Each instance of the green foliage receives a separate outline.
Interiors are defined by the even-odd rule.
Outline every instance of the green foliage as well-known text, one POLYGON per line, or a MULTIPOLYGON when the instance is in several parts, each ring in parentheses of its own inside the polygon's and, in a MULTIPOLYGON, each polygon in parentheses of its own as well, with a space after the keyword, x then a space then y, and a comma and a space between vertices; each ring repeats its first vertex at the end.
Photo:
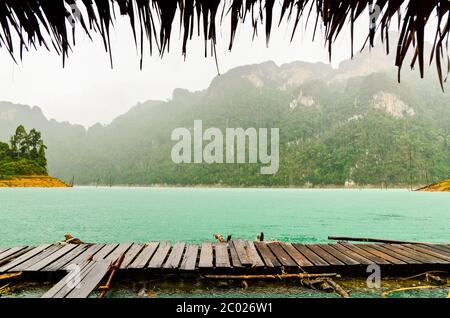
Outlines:
MULTIPOLYGON (((295 83, 296 76, 302 78, 305 72, 295 70, 294 83, 278 82, 270 67, 265 71, 259 66, 233 70, 216 78, 207 90, 194 93, 183 90, 175 90, 173 99, 166 102, 150 101, 135 107, 106 126, 97 125, 86 131, 82 127, 46 120, 39 111, 23 111, 23 116, 17 122, 0 121, 0 136, 8 136, 1 130, 9 127, 8 133, 21 122, 40 129, 49 147, 47 155, 51 174, 68 182, 74 177, 77 184, 99 184, 145 185, 154 184, 187 185, 266 186, 343 185, 350 180, 360 185, 385 185, 389 186, 432 183, 450 177, 450 86, 445 94, 441 92, 434 78, 417 79, 415 74, 403 76, 401 85, 397 85, 396 73, 382 72, 335 81, 320 76, 322 67, 301 65, 318 74, 315 79, 295 83), (170 158, 171 148, 175 143, 170 140, 171 132, 178 127, 192 128, 195 119, 203 120, 203 128, 216 127, 224 131, 226 127, 280 128, 280 171, 275 175, 260 175, 260 165, 240 164, 174 164, 170 158), (414 110, 414 115, 395 116, 386 109, 374 107, 371 103, 375 94, 381 92, 393 95, 414 110), (307 106, 299 102, 299 96, 313 98, 315 104, 307 106), (264 79, 259 86, 248 80, 255 77, 264 79)), ((10 150, 20 157, 29 153, 30 158, 36 158, 34 149, 38 149, 39 166, 45 166, 44 147, 34 148, 34 137, 25 142, 20 128, 10 150)))
POLYGON ((18 126, 14 135, 10 139, 10 145, 0 142, 0 176, 12 176, 35 175, 47 175, 47 161, 45 153, 46 147, 41 137, 41 133, 34 129, 27 133, 24 127, 21 125, 18 126))

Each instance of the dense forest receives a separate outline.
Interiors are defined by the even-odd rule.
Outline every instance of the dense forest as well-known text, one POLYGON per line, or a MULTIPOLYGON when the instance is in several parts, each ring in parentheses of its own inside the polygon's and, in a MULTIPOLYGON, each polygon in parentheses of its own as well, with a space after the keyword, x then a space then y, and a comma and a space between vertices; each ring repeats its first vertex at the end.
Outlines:
POLYGON ((214 79, 208 88, 198 93, 176 88, 170 101, 147 101, 136 106, 107 125, 95 125, 87 130, 83 127, 46 119, 38 107, 21 106, 8 103, 0 103, 0 138, 18 122, 39 128, 50 149, 47 154, 50 174, 67 181, 74 179, 76 184, 150 185, 155 184, 184 185, 269 186, 306 186, 346 185, 404 186, 426 184, 449 178, 450 174, 450 87, 446 84, 446 92, 441 91, 435 77, 429 76, 422 80, 405 71, 398 85, 395 67, 374 49, 370 54, 361 54, 352 61, 342 63, 338 70, 321 63, 296 62, 279 66, 272 62, 236 68, 214 79), (201 119, 205 128, 216 127, 224 131, 226 127, 280 128, 280 169, 276 175, 260 175, 260 164, 174 164, 171 159, 171 133, 177 126, 192 129, 195 119, 201 119))
POLYGON ((47 161, 45 152, 46 147, 41 137, 41 133, 35 129, 31 129, 28 134, 24 126, 21 125, 17 127, 14 135, 10 139, 10 143, 0 142, 0 179, 5 177, 18 176, 41 175, 47 175, 47 161))

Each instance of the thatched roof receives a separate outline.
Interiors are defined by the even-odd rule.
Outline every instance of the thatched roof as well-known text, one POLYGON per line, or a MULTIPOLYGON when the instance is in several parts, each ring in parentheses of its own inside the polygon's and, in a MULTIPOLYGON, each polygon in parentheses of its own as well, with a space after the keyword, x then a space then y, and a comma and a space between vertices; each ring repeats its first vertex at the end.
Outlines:
MULTIPOLYGON (((435 61, 439 78, 442 84, 444 75, 442 70, 444 64, 449 64, 448 49, 448 38, 450 30, 450 0, 380 0, 374 1, 352 0, 342 1, 332 0, 145 0, 2 0, 0 4, 0 47, 5 47, 15 60, 22 57, 23 50, 42 47, 48 49, 52 48, 65 59, 70 51, 76 45, 74 28, 81 27, 93 40, 96 33, 100 35, 107 51, 111 53, 109 37, 110 31, 118 15, 128 16, 137 46, 141 54, 141 68, 145 41, 150 45, 150 51, 162 54, 169 49, 170 38, 173 24, 179 24, 182 30, 183 46, 182 53, 186 54, 188 41, 194 36, 202 36, 207 44, 211 44, 211 53, 214 53, 214 46, 216 42, 216 29, 221 26, 222 19, 230 18, 231 24, 229 49, 231 49, 238 24, 243 23, 251 24, 257 37, 259 25, 263 25, 265 35, 268 41, 272 28, 285 19, 292 24, 294 34, 298 29, 298 23, 303 16, 314 25, 314 33, 320 23, 324 26, 324 34, 330 56, 335 39, 345 27, 350 27, 353 43, 353 34, 355 21, 365 14, 370 16, 375 23, 367 26, 367 42, 372 46, 376 34, 380 32, 389 52, 388 30, 392 20, 399 25, 400 35, 396 48, 396 58, 395 63, 399 68, 399 73, 409 50, 413 51, 413 57, 410 62, 411 68, 418 64, 422 77, 424 70, 424 29, 432 15, 437 16, 436 34, 430 62, 435 61), (178 10, 180 21, 174 21, 178 10), (273 6, 281 6, 281 10, 275 11, 273 6), (274 17, 273 12, 281 12, 280 16, 274 17)), ((447 75, 450 70, 449 65, 446 70, 447 75)))

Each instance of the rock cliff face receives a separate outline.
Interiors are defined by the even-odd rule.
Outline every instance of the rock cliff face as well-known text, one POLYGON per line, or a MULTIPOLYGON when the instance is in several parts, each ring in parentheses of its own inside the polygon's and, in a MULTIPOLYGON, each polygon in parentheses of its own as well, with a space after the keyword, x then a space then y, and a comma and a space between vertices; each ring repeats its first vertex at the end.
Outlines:
POLYGON ((391 115, 395 118, 402 118, 406 116, 414 116, 415 112, 414 109, 410 107, 404 102, 400 99, 394 94, 381 91, 375 94, 374 93, 371 103, 372 107, 386 111, 387 113, 391 115))

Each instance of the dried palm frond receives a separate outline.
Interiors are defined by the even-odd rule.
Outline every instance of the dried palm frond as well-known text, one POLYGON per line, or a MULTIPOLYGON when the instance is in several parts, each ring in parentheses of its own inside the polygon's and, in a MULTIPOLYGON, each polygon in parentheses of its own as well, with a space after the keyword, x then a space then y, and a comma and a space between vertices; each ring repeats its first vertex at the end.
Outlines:
POLYGON ((319 23, 323 25, 325 40, 331 58, 333 43, 348 23, 350 28, 352 52, 355 23, 364 13, 368 14, 371 22, 367 29, 367 43, 373 46, 376 34, 380 33, 389 53, 389 30, 392 20, 397 18, 400 35, 397 45, 395 63, 400 71, 409 51, 413 52, 410 67, 418 65, 422 77, 424 72, 425 56, 424 35, 426 26, 434 14, 437 20, 435 37, 429 63, 435 61, 441 86, 444 81, 444 73, 450 73, 450 61, 448 51, 448 39, 450 31, 450 0, 349 0, 345 1, 329 0, 251 0, 3 0, 0 4, 0 47, 6 47, 13 59, 22 58, 23 52, 33 48, 43 47, 49 50, 52 48, 63 57, 64 62, 75 43, 75 28, 79 25, 91 39, 94 32, 99 34, 112 61, 110 38, 110 30, 116 19, 116 10, 123 16, 128 16, 136 44, 140 51, 141 68, 142 64, 144 41, 148 41, 151 53, 155 44, 160 55, 169 50, 173 23, 176 16, 180 17, 180 26, 182 30, 182 54, 187 54, 187 42, 192 39, 196 25, 200 36, 204 37, 206 55, 208 42, 214 48, 216 41, 218 13, 222 7, 221 21, 225 14, 230 20, 230 42, 229 46, 231 50, 239 23, 250 21, 254 36, 258 35, 258 25, 264 22, 265 36, 269 42, 274 20, 275 5, 280 5, 280 23, 285 19, 293 26, 293 35, 298 29, 298 24, 302 17, 306 16, 308 24, 313 19, 315 34, 319 23))

